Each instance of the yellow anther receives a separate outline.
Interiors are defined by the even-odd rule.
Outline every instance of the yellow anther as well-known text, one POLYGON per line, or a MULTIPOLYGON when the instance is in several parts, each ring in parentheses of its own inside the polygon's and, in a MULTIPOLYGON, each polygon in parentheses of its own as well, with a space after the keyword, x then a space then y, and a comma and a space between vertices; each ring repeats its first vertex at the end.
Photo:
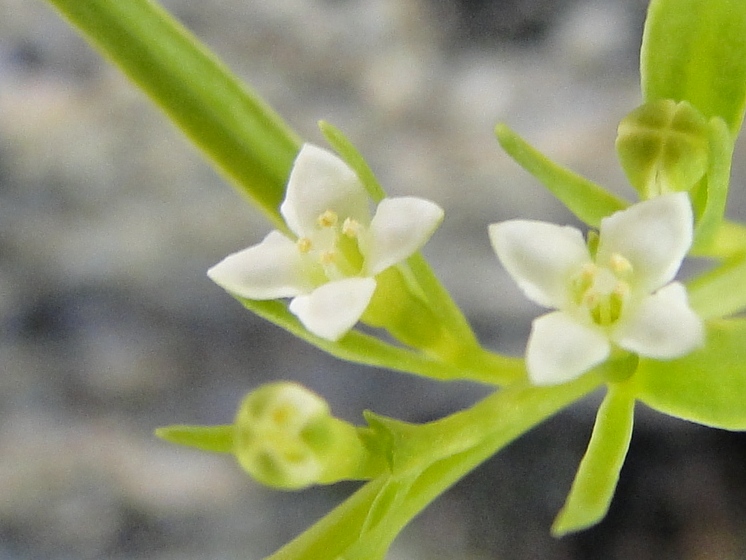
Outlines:
POLYGON ((583 280, 590 280, 594 278, 598 272, 598 266, 593 263, 587 263, 582 266, 580 271, 580 275, 583 280))
POLYGON ((348 217, 345 220, 342 227, 342 233, 348 237, 352 238, 356 238, 360 234, 361 226, 359 222, 355 220, 348 217))
POLYGON ((310 239, 306 237, 303 237, 298 239, 296 244, 299 251, 304 254, 310 251, 312 247, 312 243, 310 239))
POLYGON ((338 220, 338 216, 333 210, 327 210, 318 217, 317 222, 320 227, 325 228, 333 227, 337 224, 338 220))
POLYGON ((613 272, 618 275, 622 275, 630 273, 632 270, 632 264, 623 256, 617 253, 615 253, 610 256, 609 263, 610 267, 613 272))
POLYGON ((327 265, 331 264, 335 262, 337 258, 336 252, 331 250, 327 250, 322 252, 319 259, 322 265, 327 265))
POLYGON ((599 293, 593 290, 588 289, 583 295, 582 300, 582 304, 588 308, 592 308, 596 306, 599 302, 601 298, 599 293))
POLYGON ((622 298, 625 298, 630 292, 630 288, 628 283, 624 282, 618 282, 613 291, 613 294, 622 298))

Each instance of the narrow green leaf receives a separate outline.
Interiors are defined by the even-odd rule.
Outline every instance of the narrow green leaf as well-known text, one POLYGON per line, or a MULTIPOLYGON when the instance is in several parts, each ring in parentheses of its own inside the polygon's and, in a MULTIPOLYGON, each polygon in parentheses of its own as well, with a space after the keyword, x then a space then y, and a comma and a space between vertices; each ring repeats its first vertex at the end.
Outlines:
POLYGON ((290 313, 283 302, 276 300, 261 301, 237 298, 246 308, 335 357, 352 362, 404 372, 444 381, 459 380, 469 380, 492 385, 507 384, 525 375, 523 360, 490 353, 489 362, 475 362, 473 368, 466 369, 459 364, 451 364, 422 354, 386 343, 374 337, 355 330, 349 332, 337 342, 332 342, 316 336, 307 331, 294 315, 290 313), (480 366, 486 363, 492 366, 486 369, 480 366))
POLYGON ((628 203, 595 183, 555 163, 529 144, 504 124, 498 124, 495 130, 500 145, 518 164, 535 177, 577 217, 582 221, 592 227, 598 228, 602 218, 627 207, 628 203))
POLYGON ((108 58, 149 95, 237 188, 252 199, 274 223, 284 228, 284 223, 279 217, 278 208, 284 196, 285 183, 299 146, 298 138, 273 111, 186 30, 152 0, 48 0, 108 58))
POLYGON ((746 266, 746 256, 742 255, 719 266, 713 270, 699 276, 687 283, 689 304, 700 317, 707 319, 727 317, 742 311, 746 308, 746 266))
POLYGON ((641 79, 643 96, 646 101, 661 99, 687 100, 708 118, 718 116, 725 120, 732 135, 736 136, 740 128, 746 104, 746 3, 742 0, 652 0, 648 12, 643 38, 641 54, 641 79))
POLYGON ((208 426, 174 425, 159 428, 155 431, 155 435, 160 438, 171 443, 196 448, 205 451, 219 453, 232 453, 233 449, 234 425, 208 426))
POLYGON ((714 321, 708 324, 706 346, 682 358, 671 361, 641 360, 639 369, 632 379, 638 399, 660 412, 701 424, 728 430, 746 430, 746 369, 743 364, 746 357, 746 319, 714 321))
POLYGON ((365 187, 368 193, 376 204, 385 198, 386 194, 369 165, 360 153, 345 135, 338 129, 326 121, 320 121, 318 124, 321 131, 329 143, 339 155, 354 171, 365 187))
POLYGON ((706 251, 702 254, 697 251, 692 251, 692 256, 705 256, 728 260, 736 259, 746 254, 746 227, 742 224, 724 220, 717 229, 710 244, 706 247, 706 251))
POLYGON ((598 411, 588 448, 581 462, 567 499, 552 527, 553 535, 560 536, 587 528, 599 522, 606 514, 614 494, 621 470, 628 450, 633 428, 634 406, 634 395, 618 385, 612 384, 598 411))
POLYGON ((724 217, 726 207, 734 145, 726 124, 722 119, 715 117, 708 122, 709 134, 709 166, 704 183, 707 191, 705 206, 696 226, 692 251, 702 255, 715 241, 715 237, 724 217))

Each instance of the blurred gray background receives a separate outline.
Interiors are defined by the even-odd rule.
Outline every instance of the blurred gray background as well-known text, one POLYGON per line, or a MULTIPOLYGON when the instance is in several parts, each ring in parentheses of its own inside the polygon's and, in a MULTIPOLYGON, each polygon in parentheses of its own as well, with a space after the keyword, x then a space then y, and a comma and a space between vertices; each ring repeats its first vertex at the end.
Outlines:
MULTIPOLYGON (((271 379, 297 379, 327 397, 336 413, 358 423, 364 408, 414 421, 433 419, 476 401, 485 389, 469 384, 439 384, 404 375, 340 363, 252 316, 204 276, 206 269, 227 254, 260 240, 269 226, 224 183, 137 90, 95 53, 42 0, 0 0, 0 560, 262 559, 354 490, 353 483, 289 494, 265 489, 248 479, 230 459, 165 445, 150 435, 156 426, 172 423, 229 423, 243 394, 271 379)), ((425 252, 488 346, 520 355, 533 317, 541 312, 521 296, 492 255, 485 230, 490 222, 521 216, 574 224, 573 218, 500 150, 491 132, 496 121, 506 122, 553 158, 632 199, 612 150, 618 120, 639 103, 638 52, 646 0, 218 0, 210 2, 170 0, 164 4, 276 108, 303 137, 321 144, 315 121, 324 118, 341 128, 362 150, 390 193, 427 196, 446 208, 446 220, 425 252)), ((585 559, 728 560, 746 557, 746 438, 669 419, 639 407, 631 451, 609 517, 597 528, 558 541, 549 536, 550 522, 563 501, 587 441, 598 399, 597 395, 528 434, 455 487, 418 518, 391 549, 391 560, 585 559)), ((734 174, 742 185, 744 147, 738 146, 734 174)), ((731 209, 735 217, 744 197, 734 192, 731 209)))

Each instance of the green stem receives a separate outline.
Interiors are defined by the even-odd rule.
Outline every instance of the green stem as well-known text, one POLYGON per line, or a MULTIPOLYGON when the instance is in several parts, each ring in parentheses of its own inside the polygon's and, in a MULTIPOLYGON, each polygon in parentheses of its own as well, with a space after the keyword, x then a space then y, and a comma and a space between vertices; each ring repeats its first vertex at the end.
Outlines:
POLYGON ((494 393, 471 408, 434 422, 419 426, 411 425, 411 432, 397 432, 398 422, 394 423, 394 475, 377 479, 369 483, 305 533, 266 560, 317 560, 321 558, 356 560, 383 558, 382 554, 405 525, 432 501, 478 465, 521 435, 565 407, 587 395, 602 384, 601 377, 595 372, 567 384, 551 387, 512 387, 494 393), (372 522, 367 512, 379 503, 377 514, 372 522), (402 492, 400 496, 390 496, 386 489, 402 492), (381 505, 378 495, 386 491, 385 503, 381 505), (396 507, 384 508, 386 502, 396 507), (363 508, 368 508, 364 517, 363 508))
MULTIPOLYGON (((386 514, 379 524, 338 557, 345 560, 368 560, 367 550, 380 550, 383 543, 389 544, 408 522, 437 497, 485 460, 550 416, 598 388, 602 382, 599 375, 592 373, 566 384, 552 387, 536 387, 508 388, 495 393, 471 408, 424 426, 416 441, 401 441, 401 454, 414 457, 406 470, 419 468, 423 457, 445 455, 445 450, 456 452, 425 468, 410 487, 405 498, 386 514)), ((412 473, 405 473, 403 477, 408 478, 412 473)))
POLYGON ((182 26, 152 0, 48 0, 106 56, 147 93, 241 192, 248 195, 276 225, 284 229, 284 222, 279 218, 278 207, 284 196, 284 186, 299 145, 299 139, 272 110, 241 82, 182 26))

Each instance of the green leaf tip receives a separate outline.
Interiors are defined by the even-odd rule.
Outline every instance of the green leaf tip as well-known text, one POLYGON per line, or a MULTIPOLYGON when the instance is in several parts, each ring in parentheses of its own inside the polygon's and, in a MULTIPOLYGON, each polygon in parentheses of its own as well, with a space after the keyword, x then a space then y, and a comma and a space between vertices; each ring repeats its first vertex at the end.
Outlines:
POLYGON ((598 228, 603 218, 627 207, 628 203, 597 184, 555 163, 529 144, 505 124, 499 123, 495 129, 495 133, 502 148, 522 167, 537 179, 580 220, 592 227, 598 228))
POLYGON ((581 462, 567 499, 552 525, 551 531, 554 536, 558 537, 585 529, 598 523, 606 514, 610 505, 629 446, 632 433, 635 398, 632 393, 612 385, 598 411, 589 446, 581 462))
POLYGON ((355 173, 363 184, 369 195, 375 203, 378 203, 386 197, 386 193, 378 181, 370 167, 362 155, 347 137, 337 128, 325 121, 321 120, 318 124, 320 130, 330 145, 355 173))
POLYGON ((217 453, 232 453, 233 449, 233 441, 234 429, 233 425, 207 426, 181 425, 171 425, 156 429, 155 434, 158 438, 174 444, 191 447, 205 451, 217 453))

